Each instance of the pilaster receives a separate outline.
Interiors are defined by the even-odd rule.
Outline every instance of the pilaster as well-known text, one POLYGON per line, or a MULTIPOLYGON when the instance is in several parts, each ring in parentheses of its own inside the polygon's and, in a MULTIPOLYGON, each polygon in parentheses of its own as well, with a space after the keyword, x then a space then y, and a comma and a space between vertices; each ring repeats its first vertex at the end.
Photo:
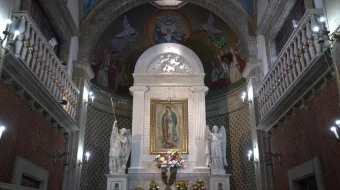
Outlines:
POLYGON ((205 112, 206 114, 205 99, 205 95, 207 94, 208 88, 209 87, 203 86, 192 86, 189 90, 193 92, 193 96, 194 98, 193 102, 194 108, 193 106, 194 114, 193 112, 194 117, 195 135, 196 146, 195 149, 195 164, 196 164, 194 169, 198 172, 206 173, 210 173, 210 169, 206 166, 205 151, 206 143, 205 139, 206 121, 205 112))
POLYGON ((145 172, 145 168, 142 166, 143 156, 143 148, 144 130, 143 132, 144 126, 144 117, 145 97, 145 93, 149 89, 145 86, 132 86, 131 88, 130 86, 130 91, 133 96, 133 110, 141 110, 139 111, 134 111, 132 117, 132 139, 131 160, 131 165, 129 169, 129 173, 141 173, 145 172))
POLYGON ((80 90, 79 99, 77 107, 77 112, 76 121, 79 127, 79 131, 74 132, 70 133, 68 146, 69 156, 68 162, 66 167, 65 165, 65 171, 63 176, 62 189, 65 190, 80 190, 80 182, 81 172, 82 166, 78 166, 78 161, 83 160, 85 135, 87 107, 84 101, 88 99, 88 94, 91 84, 90 80, 94 77, 94 74, 89 65, 89 64, 79 62, 75 62, 73 66, 74 66, 73 75, 73 80, 79 89, 80 90))
POLYGON ((254 155, 254 159, 259 161, 255 165, 254 163, 256 178, 256 183, 257 189, 261 190, 265 190, 270 189, 271 180, 268 174, 266 163, 266 158, 267 146, 269 142, 267 139, 264 131, 257 130, 257 127, 259 119, 258 104, 257 95, 255 91, 258 85, 255 77, 251 78, 250 77, 247 87, 248 96, 246 102, 249 102, 249 109, 250 125, 252 140, 252 146, 253 144, 252 150, 254 155))

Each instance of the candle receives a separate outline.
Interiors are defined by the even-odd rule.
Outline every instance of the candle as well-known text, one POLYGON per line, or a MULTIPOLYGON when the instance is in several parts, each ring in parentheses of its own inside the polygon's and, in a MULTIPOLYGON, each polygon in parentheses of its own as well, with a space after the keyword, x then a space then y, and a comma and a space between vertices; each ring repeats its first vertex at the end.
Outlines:
POLYGON ((248 154, 248 161, 250 161, 251 155, 252 154, 248 154))
POLYGON ((336 138, 339 139, 339 136, 337 132, 335 127, 331 127, 331 131, 333 131, 336 138))

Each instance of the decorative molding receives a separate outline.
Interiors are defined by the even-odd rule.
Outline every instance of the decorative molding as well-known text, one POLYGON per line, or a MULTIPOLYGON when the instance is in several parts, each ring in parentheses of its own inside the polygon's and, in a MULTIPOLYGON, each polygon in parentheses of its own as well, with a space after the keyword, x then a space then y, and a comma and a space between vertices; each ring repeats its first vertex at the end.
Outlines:
POLYGON ((190 49, 187 47, 179 44, 173 43, 162 43, 164 44, 159 44, 151 47, 144 52, 139 58, 137 61, 134 71, 134 73, 150 73, 150 68, 152 69, 154 64, 159 58, 164 59, 164 55, 168 56, 169 55, 175 55, 180 57, 180 59, 184 61, 184 66, 188 67, 189 70, 190 68, 190 73, 204 73, 204 71, 202 63, 198 56, 190 49), (163 56, 163 58, 160 57, 163 56))
POLYGON ((194 93, 205 93, 205 95, 207 95, 209 88, 205 86, 193 86, 190 88, 190 92, 191 91, 194 93))
POLYGON ((278 12, 276 12, 276 11, 280 3, 280 1, 278 1, 272 0, 274 1, 269 1, 267 6, 265 10, 257 27, 256 35, 262 35, 266 33, 269 26, 273 18, 273 15, 278 12))
POLYGON ((146 74, 134 73, 132 74, 134 78, 140 77, 141 78, 159 77, 176 77, 174 78, 181 77, 205 77, 205 73, 171 73, 167 74, 169 73, 153 74, 146 74))

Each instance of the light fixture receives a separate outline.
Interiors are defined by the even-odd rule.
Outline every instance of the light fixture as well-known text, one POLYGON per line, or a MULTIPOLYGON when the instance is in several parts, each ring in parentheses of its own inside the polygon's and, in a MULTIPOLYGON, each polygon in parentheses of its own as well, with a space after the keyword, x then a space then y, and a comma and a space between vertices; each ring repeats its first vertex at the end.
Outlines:
POLYGON ((266 152, 266 154, 271 156, 276 159, 276 163, 280 164, 281 160, 281 154, 279 150, 278 151, 274 152, 276 153, 266 152))
POLYGON ((4 130, 5 132, 6 127, 4 126, 0 126, 0 139, 1 141, 1 137, 4 130))
POLYGON ((65 152, 61 154, 60 154, 58 151, 54 153, 54 162, 57 163, 59 159, 63 157, 64 156, 70 154, 67 152, 65 152))
POLYGON ((339 136, 337 132, 336 127, 332 126, 334 127, 331 127, 331 132, 332 130, 337 140, 340 140, 339 136))
POLYGON ((91 90, 88 94, 88 99, 83 102, 89 107, 92 107, 94 102, 94 98, 95 98, 92 91, 91 90))
POLYGON ((245 92, 243 92, 241 97, 243 102, 246 103, 246 102, 251 103, 251 101, 247 99, 247 93, 245 92))
POLYGON ((335 122, 338 126, 340 129, 340 120, 336 120, 335 122))
POLYGON ((91 153, 87 152, 85 154, 85 159, 83 161, 79 160, 78 162, 78 166, 84 165, 88 163, 89 161, 90 154, 91 153))
MULTIPOLYGON (((10 50, 4 47, 3 44, 4 42, 10 34, 9 29, 9 27, 12 22, 9 18, 7 21, 6 19, 6 28, 3 32, 4 36, 3 40, 0 36, 0 40, 1 48, 5 50, 10 51, 10 50)), ((8 44, 10 44, 12 47, 14 44, 13 42, 8 44)))
POLYGON ((255 158, 252 150, 249 150, 248 153, 248 162, 254 163, 257 164, 258 162, 256 158, 255 158))
POLYGON ((316 25, 313 29, 314 32, 319 32, 320 28, 317 26, 316 25))
POLYGON ((319 19, 319 20, 321 23, 325 22, 325 17, 323 16, 322 15, 319 19))
POLYGON ((58 102, 62 105, 67 105, 68 101, 63 99, 64 100, 59 100, 58 102))

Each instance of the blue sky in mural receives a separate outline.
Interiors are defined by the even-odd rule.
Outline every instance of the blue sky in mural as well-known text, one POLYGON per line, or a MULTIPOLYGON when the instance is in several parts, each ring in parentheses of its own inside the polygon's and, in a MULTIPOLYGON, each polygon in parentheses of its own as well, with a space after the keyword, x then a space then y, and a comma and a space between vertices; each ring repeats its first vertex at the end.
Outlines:
POLYGON ((253 15, 253 0, 238 0, 238 1, 247 11, 250 15, 253 15))
POLYGON ((93 8, 95 4, 99 1, 101 0, 82 0, 83 2, 83 16, 85 16, 91 9, 92 8, 93 8))

